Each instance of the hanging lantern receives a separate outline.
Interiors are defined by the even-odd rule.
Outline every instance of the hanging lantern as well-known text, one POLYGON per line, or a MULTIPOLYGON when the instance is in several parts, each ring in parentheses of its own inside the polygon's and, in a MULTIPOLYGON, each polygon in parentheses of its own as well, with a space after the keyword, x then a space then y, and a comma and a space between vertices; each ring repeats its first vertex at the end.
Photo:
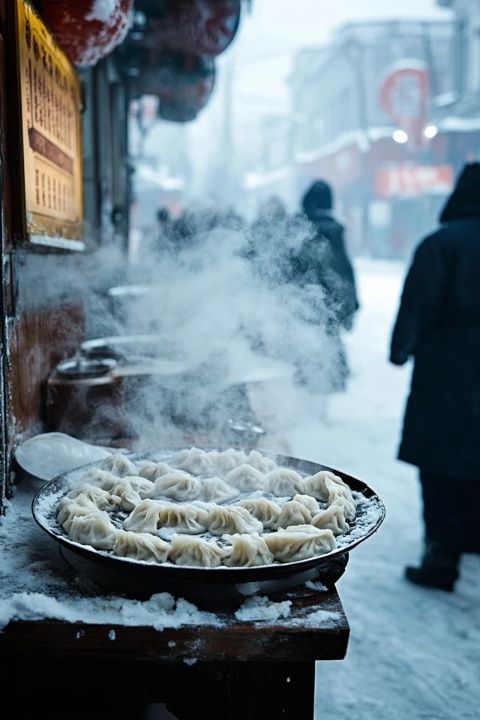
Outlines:
POLYGON ((41 5, 42 17, 60 45, 74 64, 82 66, 92 66, 108 55, 124 40, 132 21, 134 0, 42 0, 41 5))
POLYGON ((139 83, 139 91, 141 95, 156 95, 159 100, 158 113, 160 118, 180 122, 186 122, 194 119, 198 113, 207 103, 213 91, 215 83, 215 64, 213 59, 168 50, 159 54, 154 65, 152 65, 141 75, 139 83))
POLYGON ((152 31, 152 38, 157 48, 167 48, 206 57, 215 57, 224 51, 230 44, 235 36, 239 26, 241 7, 240 0, 165 0, 158 7, 156 12, 152 0, 137 0, 136 9, 145 11, 149 19, 149 25, 152 31))

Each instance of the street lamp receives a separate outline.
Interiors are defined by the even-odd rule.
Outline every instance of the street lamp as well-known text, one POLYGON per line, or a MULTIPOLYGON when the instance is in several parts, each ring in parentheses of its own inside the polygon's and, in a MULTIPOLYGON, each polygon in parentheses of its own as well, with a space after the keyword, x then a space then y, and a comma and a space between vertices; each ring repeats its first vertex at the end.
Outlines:
POLYGON ((399 144, 403 144, 407 143, 409 138, 407 133, 404 130, 400 129, 395 129, 392 134, 392 138, 395 142, 399 144))

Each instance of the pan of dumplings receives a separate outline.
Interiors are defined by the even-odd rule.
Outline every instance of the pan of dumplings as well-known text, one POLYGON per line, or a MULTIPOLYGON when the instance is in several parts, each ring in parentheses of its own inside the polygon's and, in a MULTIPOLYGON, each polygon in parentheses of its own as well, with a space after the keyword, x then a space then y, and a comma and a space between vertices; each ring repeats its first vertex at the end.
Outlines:
POLYGON ((167 591, 198 600, 226 600, 292 587, 310 580, 319 580, 328 586, 334 584, 344 571, 350 551, 377 530, 385 517, 385 507, 377 494, 361 480, 329 467, 297 458, 236 449, 210 450, 193 447, 175 451, 161 451, 140 455, 116 452, 102 460, 64 473, 42 487, 33 500, 33 515, 40 527, 59 543, 64 556, 72 566, 105 588, 144 598, 155 592, 167 591))

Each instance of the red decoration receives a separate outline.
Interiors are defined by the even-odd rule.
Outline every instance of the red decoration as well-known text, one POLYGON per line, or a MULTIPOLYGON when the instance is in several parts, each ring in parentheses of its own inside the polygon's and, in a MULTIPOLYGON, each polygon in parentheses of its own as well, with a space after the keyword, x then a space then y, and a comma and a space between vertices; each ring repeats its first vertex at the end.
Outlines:
POLYGON ((152 18, 151 22, 157 47, 162 47, 208 57, 214 57, 222 52, 230 45, 239 27, 241 6, 239 0, 166 0, 165 14, 159 18, 152 18))
POLYGON ((156 63, 148 68, 140 77, 139 94, 144 95, 156 95, 159 99, 159 116, 165 119, 181 122, 186 122, 194 119, 198 113, 207 103, 213 91, 215 80, 215 64, 213 59, 180 53, 172 51, 164 51, 158 55, 156 63))
POLYGON ((51 31, 59 44, 73 62, 78 65, 89 66, 94 65, 113 51, 124 39, 131 24, 134 0, 42 0, 42 16, 51 31))
POLYGON ((398 63, 388 69, 381 82, 379 100, 383 109, 398 126, 408 132, 418 133, 422 128, 428 113, 429 91, 429 81, 428 72, 425 65, 419 61, 413 60, 406 60, 398 63))

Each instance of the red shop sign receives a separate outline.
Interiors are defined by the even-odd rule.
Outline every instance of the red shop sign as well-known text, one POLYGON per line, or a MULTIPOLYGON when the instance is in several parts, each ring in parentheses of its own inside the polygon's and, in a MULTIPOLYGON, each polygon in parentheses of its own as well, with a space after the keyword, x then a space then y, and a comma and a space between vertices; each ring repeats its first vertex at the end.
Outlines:
POLYGON ((454 175, 452 167, 448 165, 439 165, 433 166, 408 164, 392 166, 377 171, 375 178, 376 197, 401 197, 416 196, 426 193, 438 193, 445 194, 450 192, 453 187, 454 175))

